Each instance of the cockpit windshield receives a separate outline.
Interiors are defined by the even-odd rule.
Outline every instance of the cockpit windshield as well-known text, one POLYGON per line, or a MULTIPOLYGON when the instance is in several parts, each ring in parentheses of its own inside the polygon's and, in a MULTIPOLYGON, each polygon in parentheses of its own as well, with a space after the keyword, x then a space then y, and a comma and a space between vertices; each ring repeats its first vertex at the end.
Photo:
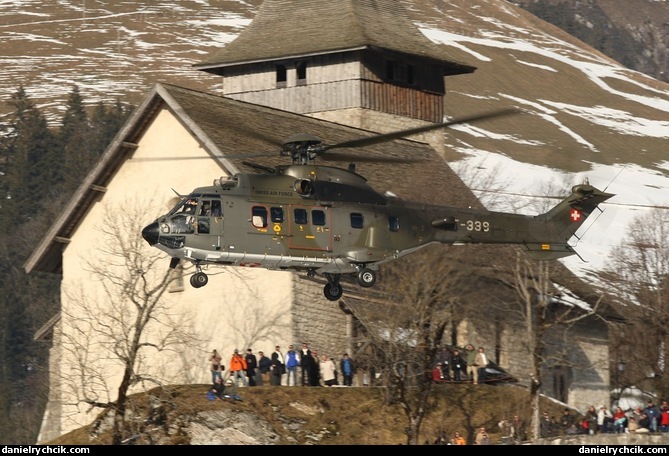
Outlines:
POLYGON ((168 215, 181 214, 187 214, 194 215, 196 211, 198 200, 197 198, 192 197, 188 196, 190 197, 185 198, 176 206, 172 209, 168 215))

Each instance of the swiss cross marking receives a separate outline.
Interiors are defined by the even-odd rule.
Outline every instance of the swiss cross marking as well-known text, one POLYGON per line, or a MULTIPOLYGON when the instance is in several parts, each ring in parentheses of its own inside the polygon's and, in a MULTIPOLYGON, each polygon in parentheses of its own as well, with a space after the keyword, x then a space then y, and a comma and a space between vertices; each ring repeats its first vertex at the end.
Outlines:
POLYGON ((570 219, 574 222, 576 222, 580 220, 582 216, 581 212, 575 209, 572 209, 570 212, 570 219))

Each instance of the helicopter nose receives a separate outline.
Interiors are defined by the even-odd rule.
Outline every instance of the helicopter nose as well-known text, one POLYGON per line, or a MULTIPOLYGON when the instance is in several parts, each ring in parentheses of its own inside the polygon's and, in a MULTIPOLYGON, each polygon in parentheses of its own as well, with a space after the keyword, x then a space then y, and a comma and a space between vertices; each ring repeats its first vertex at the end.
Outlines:
POLYGON ((142 229, 142 236, 148 243, 151 246, 155 245, 158 241, 159 237, 159 227, 158 222, 154 222, 142 229))

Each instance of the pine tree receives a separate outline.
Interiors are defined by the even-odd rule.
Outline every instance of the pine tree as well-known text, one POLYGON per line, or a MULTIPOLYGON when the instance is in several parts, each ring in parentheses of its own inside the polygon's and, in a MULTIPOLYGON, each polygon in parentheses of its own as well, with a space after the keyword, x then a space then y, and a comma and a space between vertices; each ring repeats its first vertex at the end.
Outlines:
POLYGON ((1 148, 5 163, 6 174, 3 188, 4 192, 0 217, 0 232, 7 233, 10 229, 29 220, 33 214, 38 213, 42 204, 53 194, 52 190, 61 178, 58 174, 52 160, 53 155, 54 137, 48 128, 47 121, 29 98, 23 87, 20 87, 9 102, 15 110, 6 129, 1 148))
POLYGON ((99 155, 95 154, 92 150, 92 131, 78 86, 75 85, 68 98, 67 106, 58 136, 63 152, 64 169, 66 171, 63 190, 67 195, 72 194, 95 163, 99 155))

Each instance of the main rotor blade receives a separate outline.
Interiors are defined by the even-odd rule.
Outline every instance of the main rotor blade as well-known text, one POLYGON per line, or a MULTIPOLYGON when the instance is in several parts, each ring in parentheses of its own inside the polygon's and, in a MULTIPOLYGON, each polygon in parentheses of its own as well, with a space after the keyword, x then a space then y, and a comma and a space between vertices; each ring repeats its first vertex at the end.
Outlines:
POLYGON ((252 168, 268 172, 268 173, 275 174, 277 173, 277 169, 273 167, 268 166, 247 161, 242 161, 243 164, 252 168))
POLYGON ((416 134, 442 128, 446 128, 453 125, 472 122, 507 115, 520 113, 521 111, 515 108, 509 108, 500 110, 458 118, 446 122, 403 130, 354 140, 347 141, 340 143, 323 147, 323 151, 338 148, 354 148, 367 146, 402 138, 416 134))
POLYGON ((337 153, 335 154, 324 154, 318 157, 319 160, 334 162, 342 162, 371 163, 395 163, 402 164, 415 163, 421 161, 421 159, 411 158, 389 157, 372 157, 356 154, 337 153))

